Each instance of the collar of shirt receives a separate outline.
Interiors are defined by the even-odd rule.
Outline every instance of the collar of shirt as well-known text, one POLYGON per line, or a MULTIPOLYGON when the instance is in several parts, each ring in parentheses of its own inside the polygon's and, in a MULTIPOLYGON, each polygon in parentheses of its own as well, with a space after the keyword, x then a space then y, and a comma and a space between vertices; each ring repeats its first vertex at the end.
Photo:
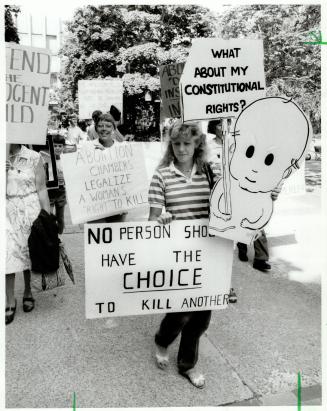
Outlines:
POLYGON ((28 153, 27 149, 28 150, 26 146, 22 145, 21 146, 20 151, 15 154, 10 155, 9 157, 12 158, 23 158, 28 159, 28 153))
POLYGON ((175 174, 182 176, 187 180, 191 180, 194 175, 195 173, 196 175, 197 169, 196 165, 194 162, 191 173, 189 178, 188 178, 175 166, 173 161, 172 160, 169 167, 172 172, 175 172, 175 174))

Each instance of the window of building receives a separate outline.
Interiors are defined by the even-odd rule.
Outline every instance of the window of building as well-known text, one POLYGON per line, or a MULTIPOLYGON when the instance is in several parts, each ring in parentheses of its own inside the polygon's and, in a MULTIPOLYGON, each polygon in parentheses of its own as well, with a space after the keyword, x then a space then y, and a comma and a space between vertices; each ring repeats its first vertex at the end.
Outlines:
POLYGON ((39 47, 43 48, 44 46, 44 36, 43 38, 42 34, 32 34, 32 46, 35 47, 39 47))
POLYGON ((55 35, 46 35, 46 48, 50 50, 52 54, 56 55, 57 54, 59 50, 58 49, 58 45, 57 36, 55 35))

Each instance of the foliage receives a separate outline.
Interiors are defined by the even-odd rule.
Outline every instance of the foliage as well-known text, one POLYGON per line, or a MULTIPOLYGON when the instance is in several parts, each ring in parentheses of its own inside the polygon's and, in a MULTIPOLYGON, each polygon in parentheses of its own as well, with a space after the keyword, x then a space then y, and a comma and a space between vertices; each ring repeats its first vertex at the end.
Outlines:
POLYGON ((12 13, 17 14, 20 12, 20 8, 18 6, 10 5, 5 5, 5 41, 8 42, 12 42, 19 43, 19 38, 16 26, 15 25, 13 20, 12 13))
POLYGON ((320 5, 250 5, 230 9, 222 15, 220 20, 221 34, 222 38, 235 38, 239 37, 256 38, 262 38, 264 43, 264 62, 268 95, 284 95, 292 97, 309 115, 315 131, 320 132, 320 103, 321 85, 320 46, 307 45, 303 43, 311 40, 310 32, 320 33, 320 5))
POLYGON ((116 5, 98 6, 88 6, 77 9, 71 22, 67 24, 68 35, 60 54, 66 58, 65 67, 61 77, 65 92, 71 91, 70 99, 75 100, 78 80, 82 79, 124 76, 125 93, 143 95, 145 91, 159 89, 158 72, 159 65, 178 61, 185 61, 193 37, 206 37, 213 33, 213 17, 206 9, 196 6, 131 5, 127 6, 116 5), (134 74, 133 78, 127 74, 134 74), (131 84, 131 77, 135 83, 131 84))

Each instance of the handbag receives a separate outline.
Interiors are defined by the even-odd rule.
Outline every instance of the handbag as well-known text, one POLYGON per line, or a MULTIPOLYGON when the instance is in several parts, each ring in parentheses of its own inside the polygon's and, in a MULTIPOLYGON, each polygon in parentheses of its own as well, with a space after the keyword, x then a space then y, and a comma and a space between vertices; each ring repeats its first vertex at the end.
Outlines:
POLYGON ((59 260, 59 267, 56 271, 48 273, 37 273, 32 271, 31 280, 31 286, 33 291, 40 292, 54 289, 61 286, 65 285, 65 275, 66 277, 65 266, 61 257, 59 260))

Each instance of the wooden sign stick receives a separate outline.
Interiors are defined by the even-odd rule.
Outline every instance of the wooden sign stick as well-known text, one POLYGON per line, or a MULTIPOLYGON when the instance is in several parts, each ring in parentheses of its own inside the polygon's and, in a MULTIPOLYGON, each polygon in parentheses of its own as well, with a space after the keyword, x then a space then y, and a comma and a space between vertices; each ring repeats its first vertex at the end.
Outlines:
POLYGON ((223 143, 222 157, 223 179, 224 194, 225 210, 225 214, 231 216, 231 206, 230 189, 231 183, 230 185, 229 163, 230 159, 229 158, 230 134, 230 131, 228 125, 228 120, 224 118, 222 123, 223 143))

